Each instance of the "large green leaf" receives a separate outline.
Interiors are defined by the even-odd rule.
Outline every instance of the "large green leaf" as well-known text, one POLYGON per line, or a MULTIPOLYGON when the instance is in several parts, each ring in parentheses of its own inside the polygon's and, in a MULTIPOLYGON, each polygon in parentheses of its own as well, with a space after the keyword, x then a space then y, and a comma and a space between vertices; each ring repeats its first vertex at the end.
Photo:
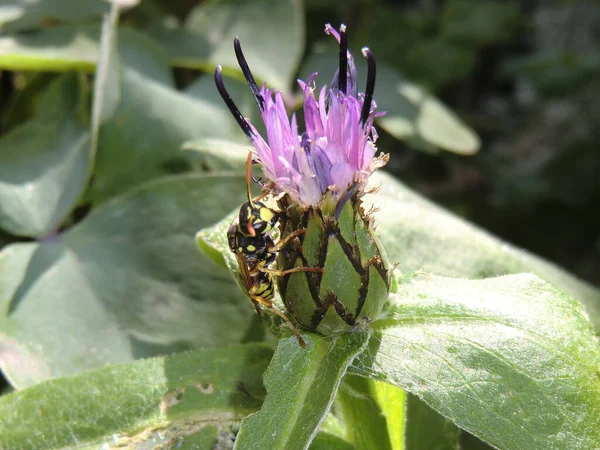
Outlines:
POLYGON ((69 21, 67 22, 79 21, 99 16, 104 13, 108 12, 110 6, 108 2, 104 0, 89 0, 82 2, 79 0, 38 0, 34 1, 22 0, 3 0, 3 4, 0 7, 0 32, 4 33, 14 31, 21 29, 29 29, 41 26, 45 24, 50 20, 69 21))
POLYGON ((422 269, 430 273, 451 277, 482 278, 531 271, 584 304, 596 329, 600 331, 600 291, 554 265, 523 250, 514 247, 428 201, 384 172, 379 172, 372 177, 372 185, 381 187, 380 194, 364 197, 368 205, 372 203, 381 209, 376 215, 379 234, 391 261, 398 263, 398 268, 403 272, 412 272, 422 269))
POLYGON ((534 275, 521 274, 475 281, 424 276, 424 280, 405 280, 397 294, 393 295, 390 317, 374 324, 375 331, 368 350, 352 366, 357 373, 387 381, 419 396, 432 407, 461 427, 500 449, 533 449, 598 448, 600 444, 600 382, 598 376, 600 350, 591 326, 581 305, 534 275))
MULTIPOLYGON (((156 64, 156 60, 150 58, 147 65, 140 56, 140 63, 132 67, 127 60, 122 72, 121 101, 113 116, 101 129, 94 181, 88 193, 88 199, 97 203, 140 183, 165 174, 188 171, 189 165, 181 149, 184 143, 196 138, 219 138, 238 139, 243 142, 247 140, 216 91, 213 80, 204 77, 185 93, 177 91, 170 81, 158 80, 153 74, 160 70, 169 70, 166 64, 156 64)), ((137 50, 142 56, 147 49, 140 46, 137 50)), ((236 82, 227 85, 240 87, 241 83, 236 82)))
POLYGON ((247 59, 255 76, 281 91, 288 92, 304 50, 304 12, 302 2, 297 0, 260 0, 251 2, 244 0, 221 0, 202 3, 191 11, 183 28, 176 25, 168 28, 163 26, 151 29, 150 33, 163 45, 175 65, 212 70, 218 64, 234 70, 239 71, 233 48, 233 38, 239 36, 247 59))
MULTIPOLYGON (((409 145, 426 150, 434 150, 438 148, 461 154, 474 154, 479 148, 480 144, 478 136, 448 108, 432 95, 416 84, 405 79, 394 69, 382 63, 378 63, 374 98, 377 102, 378 110, 387 112, 376 123, 396 138, 408 141, 409 145)), ((318 46, 307 59, 301 70, 301 78, 305 79, 314 72, 320 72, 317 81, 318 86, 330 83, 338 63, 337 54, 326 46, 318 46)), ((366 81, 365 66, 356 55, 358 72, 359 92, 363 92, 366 81)))
POLYGON ((243 177, 227 175, 186 175, 158 180, 105 204, 65 233, 40 243, 14 244, 5 248, 0 255, 0 367, 13 385, 20 388, 50 377, 65 375, 111 362, 121 362, 144 356, 187 348, 220 346, 257 338, 252 323, 255 313, 226 270, 220 268, 199 252, 194 243, 194 234, 198 228, 215 222, 244 199, 245 185, 243 177))
POLYGON ((265 385, 267 396, 260 412, 254 414, 244 419, 234 449, 268 449, 272 450, 283 449, 287 450, 306 449, 315 436, 319 426, 329 411, 342 377, 355 356, 363 350, 368 338, 368 333, 356 332, 335 337, 325 338, 311 334, 306 336, 307 348, 300 347, 295 337, 281 339, 272 361, 265 375, 265 385))
POLYGON ((44 449, 125 447, 130 448, 155 448, 156 443, 168 448, 214 449, 217 444, 234 439, 235 422, 259 408, 265 394, 262 382, 262 375, 272 355, 272 350, 261 344, 248 344, 215 350, 205 350, 105 367, 67 378, 51 380, 0 398, 0 449, 44 449))
POLYGON ((44 94, 39 107, 38 116, 16 128, 0 139, 0 227, 14 235, 43 237, 56 230, 64 218, 71 210, 80 196, 86 184, 92 157, 83 78, 71 72, 55 80, 44 94))
MULTIPOLYGON (((89 25, 65 25, 46 28, 29 33, 0 36, 0 68, 11 70, 60 71, 78 70, 92 72, 100 56, 100 44, 101 26, 95 24, 89 25)), ((119 49, 122 61, 130 68, 134 69, 155 80, 166 84, 171 82, 172 77, 169 71, 166 57, 161 50, 152 40, 145 35, 130 28, 122 28, 118 34, 119 49)))

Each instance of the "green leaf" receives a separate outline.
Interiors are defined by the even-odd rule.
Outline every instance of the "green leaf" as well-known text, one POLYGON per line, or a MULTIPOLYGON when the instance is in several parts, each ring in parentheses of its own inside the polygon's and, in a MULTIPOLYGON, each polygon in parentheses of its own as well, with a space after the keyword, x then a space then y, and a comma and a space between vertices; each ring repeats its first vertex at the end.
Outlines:
POLYGON ((308 448, 315 435, 316 431, 330 409, 341 379, 355 356, 363 350, 369 335, 363 332, 356 332, 329 338, 325 338, 312 334, 303 334, 307 343, 307 348, 300 347, 294 337, 281 339, 272 361, 265 375, 265 385, 267 395, 261 411, 244 419, 235 446, 236 450, 250 449, 291 450, 308 448))
POLYGON ((450 450, 463 449, 459 442, 461 431, 454 423, 439 414, 417 397, 413 395, 406 394, 406 419, 404 423, 405 435, 404 450, 418 450, 425 449, 450 450))
MULTIPOLYGON (((101 29, 99 25, 68 25, 45 28, 31 33, 0 36, 0 68, 11 70, 60 71, 75 70, 89 72, 93 72, 100 53, 100 41, 101 29)), ((120 29, 118 35, 119 49, 122 61, 130 68, 134 69, 161 83, 172 83, 172 78, 168 66, 166 57, 156 43, 146 36, 130 28, 120 29)))
POLYGON ((558 267, 521 249, 514 247, 432 203, 381 170, 371 177, 371 186, 381 186, 379 195, 365 197, 368 209, 371 203, 381 209, 376 215, 377 231, 392 263, 397 262, 400 270, 407 273, 423 270, 437 275, 478 279, 514 273, 531 272, 539 276, 584 304, 594 326, 600 331, 600 291, 558 267))
POLYGON ((319 432, 315 437, 310 446, 310 450, 353 450, 356 448, 351 444, 338 436, 323 432, 319 432))
POLYGON ((497 448, 526 450, 535 449, 596 448, 600 446, 600 380, 598 376, 600 349, 582 305, 533 275, 522 274, 476 281, 431 277, 418 281, 413 278, 400 286, 399 292, 391 297, 392 305, 389 318, 373 324, 375 331, 368 350, 356 360, 353 366, 356 373, 387 381, 420 397, 434 409, 460 426, 497 448))
POLYGON ((44 29, 29 34, 0 36, 0 67, 9 70, 25 70, 64 71, 75 70, 93 72, 95 65, 95 57, 98 52, 99 27, 92 27, 63 26, 44 29))
POLYGON ((404 392, 390 385, 390 387, 400 393, 400 397, 391 396, 385 399, 378 399, 375 384, 384 384, 376 381, 347 374, 344 378, 336 399, 336 406, 340 407, 348 434, 347 438, 354 446, 358 450, 378 449, 382 450, 398 448, 401 441, 394 445, 391 440, 393 427, 402 431, 402 414, 404 407, 404 392), (386 411, 392 414, 391 419, 396 421, 387 420, 386 411), (385 410, 379 400, 386 404, 385 410))
POLYGON ((98 144, 98 135, 100 126, 107 121, 114 113, 120 102, 120 62, 117 47, 117 28, 119 17, 119 9, 114 2, 110 14, 105 16, 102 27, 101 40, 99 53, 99 57, 96 69, 92 110, 91 146, 94 157, 96 153, 98 144))
MULTIPOLYGON (((193 139, 237 139, 243 142, 247 140, 221 98, 217 94, 213 83, 202 82, 202 88, 195 88, 192 95, 187 95, 176 90, 170 82, 158 82, 152 74, 157 68, 149 66, 151 76, 147 76, 142 65, 135 69, 126 64, 123 71, 121 90, 121 102, 113 116, 101 129, 94 181, 86 197, 96 204, 143 182, 166 174, 179 173, 189 170, 190 165, 181 149, 183 144, 193 139)), ((138 47, 138 53, 143 55, 146 47, 138 47)), ((168 70, 166 64, 163 69, 168 70)))
POLYGON ((246 57, 254 75, 259 80, 263 80, 276 89, 288 93, 304 50, 304 12, 302 2, 295 0, 261 0, 249 2, 245 0, 222 0, 202 3, 191 11, 183 28, 175 25, 170 28, 156 28, 149 30, 150 34, 163 45, 173 64, 179 66, 211 70, 218 64, 238 72, 240 71, 233 49, 233 38, 239 36, 246 57))
POLYGON ((23 29, 28 29, 42 26, 50 21, 57 21, 65 22, 80 21, 96 17, 108 12, 110 4, 104 0, 89 0, 85 2, 81 2, 78 0, 38 0, 34 1, 20 0, 4 0, 2 6, 0 6, 0 32, 6 33, 23 29))
MULTIPOLYGON (((480 144, 478 136, 448 108, 432 95, 416 84, 404 79, 394 68, 378 62, 376 87, 374 95, 379 111, 386 111, 385 115, 377 120, 377 124, 398 139, 405 140, 415 148, 430 150, 437 148, 461 154, 472 154, 478 151, 480 144)), ((337 54, 318 46, 316 51, 307 59, 301 71, 301 78, 305 79, 317 70, 320 75, 316 80, 319 86, 330 82, 338 63, 337 54)), ((357 59, 359 91, 363 92, 364 88, 362 83, 366 83, 365 64, 357 59)))
POLYGON ((227 231, 230 225, 239 214, 239 207, 233 211, 217 223, 209 227, 200 230, 196 235, 196 242, 199 249, 203 252, 217 264, 232 271, 237 270, 237 260, 229 248, 227 237, 227 231))
POLYGON ((14 235, 43 237, 56 230, 74 206, 86 185, 92 158, 88 126, 83 78, 71 72, 55 80, 41 98, 38 117, 17 127, 0 139, 0 227, 14 235))
POLYGON ((17 90, 11 95, 6 98, 0 118, 0 125, 4 134, 36 115, 40 103, 40 99, 47 90, 52 81, 56 79, 56 74, 44 72, 26 72, 17 75, 17 79, 22 79, 22 88, 17 90))
POLYGON ((80 448, 100 448, 102 444, 131 448, 148 448, 154 441, 170 447, 211 449, 221 435, 231 434, 232 424, 260 407, 264 393, 261 377, 272 355, 272 350, 265 345, 249 344, 214 350, 204 350, 105 367, 67 378, 51 380, 0 398, 0 449, 42 448, 47 449, 80 448), (207 444, 199 446, 200 437, 207 444))
POLYGON ((388 383, 370 379, 369 382, 369 389, 373 398, 377 403, 387 422, 387 428, 392 450, 401 450, 405 449, 404 443, 405 441, 405 429, 407 401, 407 394, 402 390, 388 383))
POLYGON ((166 178, 147 184, 96 209, 81 222, 63 234, 39 243, 14 244, 4 248, 0 256, 0 366, 13 385, 21 388, 47 378, 75 373, 91 367, 190 348, 222 346, 258 338, 251 322, 256 313, 233 281, 229 272, 215 265, 198 251, 193 240, 197 229, 215 222, 241 202, 245 195, 245 185, 243 176, 219 175, 186 175, 166 178))
POLYGON ((240 169, 244 166, 247 156, 249 150, 249 146, 232 142, 227 140, 206 138, 208 139, 198 139, 189 141, 183 144, 184 157, 190 162, 193 170, 200 171, 207 169, 211 171, 218 170, 227 170, 240 169))

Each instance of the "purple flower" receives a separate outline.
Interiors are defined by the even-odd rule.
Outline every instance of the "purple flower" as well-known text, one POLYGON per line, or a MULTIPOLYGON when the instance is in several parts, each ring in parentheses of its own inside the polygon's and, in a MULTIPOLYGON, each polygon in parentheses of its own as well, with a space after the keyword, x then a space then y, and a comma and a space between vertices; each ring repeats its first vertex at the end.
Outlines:
POLYGON ((348 189, 363 189, 371 172, 387 162, 387 155, 375 157, 377 136, 373 123, 374 118, 383 114, 375 112, 376 105, 372 98, 374 89, 376 69, 372 52, 366 47, 362 51, 368 63, 368 74, 365 94, 357 94, 356 70, 352 57, 347 49, 347 38, 345 26, 341 25, 339 34, 328 24, 325 29, 326 33, 334 36, 340 45, 339 67, 329 88, 323 85, 315 99, 314 73, 305 82, 298 80, 304 96, 303 104, 305 131, 299 134, 295 113, 289 121, 281 93, 262 85, 259 89, 245 59, 238 38, 234 42, 236 56, 261 113, 267 132, 266 142, 249 121, 243 117, 224 87, 220 66, 216 67, 215 78, 218 90, 232 113, 256 150, 256 160, 263 164, 264 175, 274 183, 274 193, 288 193, 295 203, 305 206, 318 205, 329 191, 336 198, 341 198, 348 189))

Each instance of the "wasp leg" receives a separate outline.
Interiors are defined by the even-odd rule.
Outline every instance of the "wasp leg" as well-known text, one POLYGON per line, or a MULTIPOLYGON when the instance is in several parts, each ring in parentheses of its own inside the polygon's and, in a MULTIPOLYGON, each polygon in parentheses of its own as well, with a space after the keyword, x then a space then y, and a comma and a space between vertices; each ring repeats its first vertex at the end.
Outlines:
POLYGON ((276 244, 269 248, 269 252, 276 252, 280 250, 288 241, 306 232, 306 229, 300 229, 291 233, 284 238, 280 240, 276 244))
POLYGON ((272 180, 267 183, 263 183, 265 184, 261 185, 262 189, 263 189, 260 195, 253 200, 258 201, 259 201, 266 196, 271 193, 275 186, 275 184, 272 180))
POLYGON ((259 296, 253 294, 251 291, 253 291, 255 286, 249 291, 250 298, 257 306, 259 303, 268 308, 284 320, 286 324, 291 331, 297 339, 301 347, 306 347, 306 343, 303 339, 298 331, 293 325, 287 317, 273 305, 272 301, 259 296))
POLYGON ((262 267, 258 268, 259 272, 268 273, 280 277, 294 273, 300 272, 304 272, 323 273, 323 269, 316 267, 298 267, 286 270, 283 271, 266 267, 262 267))

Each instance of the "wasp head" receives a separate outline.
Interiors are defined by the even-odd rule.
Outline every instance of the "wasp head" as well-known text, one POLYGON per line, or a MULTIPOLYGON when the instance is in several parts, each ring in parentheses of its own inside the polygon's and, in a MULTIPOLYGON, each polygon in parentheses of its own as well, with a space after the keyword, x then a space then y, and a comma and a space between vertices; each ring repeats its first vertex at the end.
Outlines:
POLYGON ((245 237, 251 237, 260 236, 272 230, 279 220, 277 213, 260 202, 246 202, 241 206, 239 216, 239 230, 245 237))

